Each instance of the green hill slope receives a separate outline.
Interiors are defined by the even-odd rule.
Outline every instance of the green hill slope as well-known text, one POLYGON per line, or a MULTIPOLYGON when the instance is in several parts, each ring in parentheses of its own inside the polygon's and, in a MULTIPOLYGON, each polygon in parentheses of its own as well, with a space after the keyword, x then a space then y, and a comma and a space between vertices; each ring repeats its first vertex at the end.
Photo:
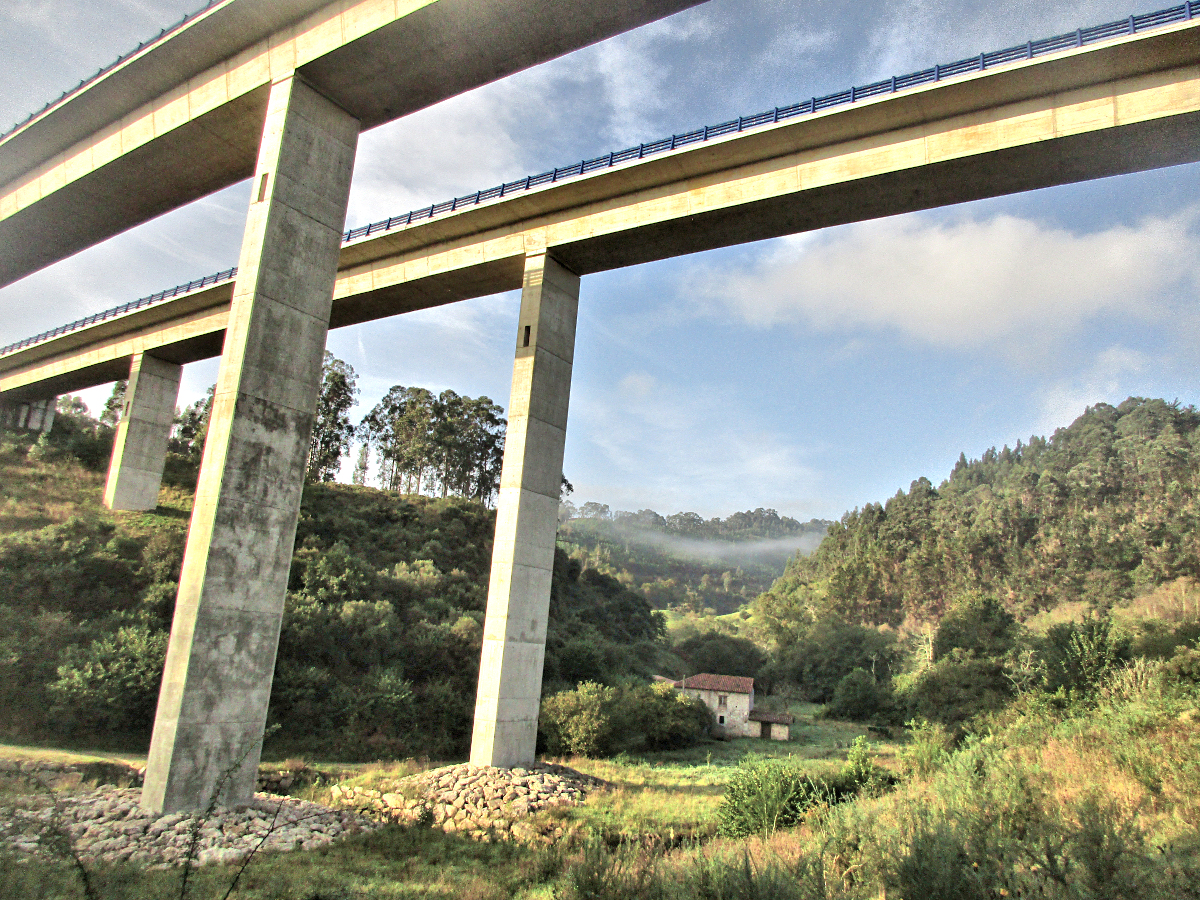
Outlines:
MULTIPOLYGON (((453 759, 464 754, 470 734, 495 513, 472 501, 396 494, 359 486, 315 483, 304 492, 271 702, 271 721, 279 726, 272 752, 334 752, 342 758, 419 755, 453 759)), ((137 748, 149 737, 192 499, 185 490, 165 488, 158 509, 149 513, 114 513, 100 506, 103 478, 66 453, 30 452, 29 441, 6 439, 0 445, 0 585, 0 704, 5 710, 0 735, 7 740, 44 740, 137 748)), ((586 572, 560 552, 557 558, 548 628, 545 685, 549 691, 587 679, 609 682, 652 673, 662 649, 663 622, 643 598, 602 573, 586 572)))
POLYGON ((978 461, 961 457, 952 474, 936 488, 924 477, 888 501, 845 514, 813 554, 793 558, 785 574, 758 603, 758 610, 784 628, 786 623, 832 616, 841 620, 875 625, 935 619, 958 601, 975 596, 993 596, 1019 618, 1078 601, 1099 612, 1178 579, 1200 577, 1200 415, 1193 407, 1132 397, 1116 407, 1100 403, 1048 439, 1036 437, 1012 449, 990 450, 978 461))
POLYGON ((651 510, 609 516, 572 518, 560 526, 559 545, 585 568, 609 574, 647 598, 655 608, 728 614, 754 599, 779 577, 791 555, 810 551, 819 543, 830 523, 819 519, 804 523, 779 515, 774 509, 758 509, 708 521, 693 513, 679 513, 666 518, 651 510))

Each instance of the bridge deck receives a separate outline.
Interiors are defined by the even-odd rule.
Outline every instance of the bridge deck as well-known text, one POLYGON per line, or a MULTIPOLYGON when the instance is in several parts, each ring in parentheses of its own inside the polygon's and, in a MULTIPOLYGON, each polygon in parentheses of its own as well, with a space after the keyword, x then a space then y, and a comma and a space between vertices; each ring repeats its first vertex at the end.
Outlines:
MULTIPOLYGON (((397 227, 342 247, 331 328, 520 287, 523 259, 529 250, 549 246, 563 263, 582 274, 728 245, 972 199, 1200 160, 1200 18, 1157 30, 1033 59, 734 133, 397 227)), ((0 391, 17 396, 71 391, 125 377, 131 355, 142 349, 181 364, 219 354, 231 289, 228 281, 113 318, 0 357, 0 391)))
POLYGON ((573 2, 567 15, 551 0, 219 0, 158 41, 150 43, 8 133, 0 139, 0 287, 136 225, 250 176, 255 162, 270 83, 294 72, 369 128, 571 51, 694 5, 702 0, 607 0, 603 3, 573 2))

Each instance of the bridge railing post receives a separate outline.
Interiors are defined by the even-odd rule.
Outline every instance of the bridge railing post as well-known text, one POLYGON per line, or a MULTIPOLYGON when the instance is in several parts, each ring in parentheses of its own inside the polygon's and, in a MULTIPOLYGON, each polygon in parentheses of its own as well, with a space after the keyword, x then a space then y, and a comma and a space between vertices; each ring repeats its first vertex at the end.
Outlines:
POLYGON ((471 751, 473 764, 509 767, 534 760, 563 461, 580 279, 544 252, 527 256, 500 489, 471 751))
POLYGON ((213 796, 226 805, 246 801, 254 791, 331 306, 359 126, 359 122, 294 75, 272 84, 196 495, 148 761, 141 805, 154 812, 203 808, 213 796))

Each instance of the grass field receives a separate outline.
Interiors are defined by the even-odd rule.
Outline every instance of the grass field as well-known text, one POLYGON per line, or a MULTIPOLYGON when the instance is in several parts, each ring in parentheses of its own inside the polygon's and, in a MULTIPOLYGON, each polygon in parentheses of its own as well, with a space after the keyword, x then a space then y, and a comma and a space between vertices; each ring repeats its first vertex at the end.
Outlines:
MULTIPOLYGON (((576 864, 587 846, 598 841, 609 847, 638 846, 658 852, 710 843, 716 836, 716 814, 725 783, 736 766, 749 755, 792 757, 816 773, 838 768, 852 739, 865 731, 857 725, 812 720, 812 707, 802 710, 796 739, 787 743, 740 739, 708 743, 688 750, 602 760, 575 758, 555 760, 608 781, 613 787, 592 794, 585 805, 543 813, 565 836, 553 847, 535 847, 514 843, 481 843, 428 828, 393 826, 321 850, 255 858, 241 878, 234 896, 248 898, 297 898, 301 900, 438 897, 489 898, 551 898, 561 884, 565 867, 576 864)), ((0 854, 0 898, 28 900, 55 897, 84 897, 77 874, 66 863, 17 862, 0 854)), ((179 872, 141 871, 127 865, 94 867, 95 895, 106 900, 179 896, 179 872)), ((433 761, 343 765, 334 760, 264 761, 264 768, 304 764, 337 773, 339 782, 377 788, 437 763, 433 761)), ((40 759, 55 763, 118 761, 137 766, 145 764, 143 756, 0 745, 0 758, 15 760, 40 759)), ((199 900, 223 897, 237 872, 234 866, 200 869, 191 879, 186 896, 199 900)), ((301 795, 319 802, 330 801, 330 785, 303 788, 301 795)), ((896 745, 878 745, 881 760, 894 757, 896 745)))
MULTIPOLYGON (((1063 709, 1031 694, 955 750, 919 732, 909 742, 871 741, 871 756, 903 777, 840 804, 811 806, 797 826, 765 838, 733 839, 716 834, 722 792, 742 761, 754 755, 790 758, 808 776, 841 770, 850 744, 865 728, 813 717, 814 708, 797 706, 796 739, 785 743, 738 740, 706 743, 690 750, 601 760, 573 758, 561 761, 611 783, 581 806, 539 813, 560 839, 551 846, 480 842, 421 826, 389 826, 320 850, 255 858, 231 895, 234 867, 207 867, 194 874, 185 895, 196 900, 231 896, 267 900, 357 900, 361 898, 513 898, 517 900, 677 900, 758 897, 774 900, 873 900, 929 900, 1037 896, 1051 900, 1200 898, 1200 809, 1200 705, 1196 689, 1154 679, 1144 666, 1124 670, 1094 703, 1063 709)), ((91 867, 93 893, 84 895, 78 875, 66 862, 21 861, 0 853, 0 900, 90 896, 103 900, 182 897, 179 871, 143 871, 127 865, 91 867)), ((306 760, 308 764, 363 786, 381 786, 436 762, 344 766, 330 760, 306 760)), ((107 754, 45 753, 35 748, 5 747, 8 757, 45 757, 60 761, 113 758, 107 754)), ((303 796, 328 800, 329 786, 311 786, 303 796)))

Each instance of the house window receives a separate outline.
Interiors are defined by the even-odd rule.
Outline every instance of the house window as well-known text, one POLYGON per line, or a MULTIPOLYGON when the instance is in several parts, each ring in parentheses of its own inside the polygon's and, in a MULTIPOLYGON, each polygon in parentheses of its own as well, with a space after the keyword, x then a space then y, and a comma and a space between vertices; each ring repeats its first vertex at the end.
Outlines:
POLYGON ((727 705, 727 695, 718 695, 718 706, 721 708, 725 708, 727 705))
POLYGON ((724 725, 725 723, 725 717, 726 716, 722 715, 718 717, 718 720, 719 724, 724 725))

